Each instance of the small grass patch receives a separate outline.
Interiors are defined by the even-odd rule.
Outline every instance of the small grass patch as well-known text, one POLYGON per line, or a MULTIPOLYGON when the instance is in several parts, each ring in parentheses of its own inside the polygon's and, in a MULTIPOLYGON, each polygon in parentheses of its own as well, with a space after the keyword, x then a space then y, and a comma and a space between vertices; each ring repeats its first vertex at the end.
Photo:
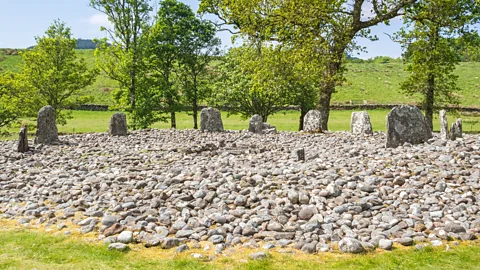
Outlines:
POLYGON ((480 243, 474 242, 454 247, 447 251, 443 248, 426 248, 420 252, 412 248, 396 248, 392 252, 377 251, 364 255, 349 255, 333 253, 310 255, 297 251, 293 254, 287 255, 272 250, 265 260, 251 260, 247 256, 256 251, 238 247, 235 253, 225 253, 230 255, 218 255, 211 261, 201 261, 193 258, 191 253, 206 253, 202 250, 192 250, 179 254, 172 250, 164 250, 157 248, 146 249, 139 245, 135 246, 128 252, 108 251, 107 247, 100 243, 87 243, 85 239, 62 236, 56 236, 37 231, 9 227, 0 227, 0 269, 149 269, 272 269, 276 270, 281 269, 479 269, 480 253, 480 243))

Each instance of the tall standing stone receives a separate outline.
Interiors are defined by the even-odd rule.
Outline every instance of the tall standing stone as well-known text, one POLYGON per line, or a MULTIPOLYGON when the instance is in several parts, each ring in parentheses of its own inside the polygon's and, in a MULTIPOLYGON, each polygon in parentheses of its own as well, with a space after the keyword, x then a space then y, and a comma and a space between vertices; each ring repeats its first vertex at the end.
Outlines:
POLYGON ((397 106, 387 115, 386 120, 387 140, 386 147, 393 148, 402 145, 407 142, 413 144, 417 144, 425 142, 433 136, 425 118, 419 109, 414 106, 397 106))
POLYGON ((19 134, 19 138, 17 151, 20 153, 24 153, 29 151, 28 141, 27 126, 23 125, 20 130, 19 134))
POLYGON ((112 115, 112 116, 109 123, 109 134, 115 136, 124 136, 128 135, 127 124, 126 115, 123 113, 116 113, 112 115))
POLYGON ((372 126, 370 120, 369 114, 365 111, 361 111, 363 112, 352 112, 351 119, 351 130, 352 134, 357 135, 363 134, 372 135, 373 133, 372 126))
POLYGON ((321 123, 322 119, 322 115, 320 111, 316 110, 311 110, 305 115, 304 120, 303 131, 306 132, 322 132, 321 123))
POLYGON ((452 123, 450 134, 450 138, 451 140, 455 140, 458 138, 462 138, 463 136, 462 120, 463 119, 459 118, 455 121, 457 122, 452 123))
POLYGON ((50 144, 58 141, 58 130, 56 124, 56 117, 55 110, 52 106, 48 105, 40 109, 38 113, 37 122, 37 127, 36 136, 34 142, 36 144, 50 144))
POLYGON ((440 138, 443 140, 447 140, 448 138, 448 124, 447 115, 445 110, 441 110, 439 113, 440 121, 440 138))
POLYGON ((221 113, 219 110, 212 108, 208 108, 202 109, 200 116, 200 130, 202 131, 215 132, 222 132, 224 131, 223 124, 221 117, 221 113))

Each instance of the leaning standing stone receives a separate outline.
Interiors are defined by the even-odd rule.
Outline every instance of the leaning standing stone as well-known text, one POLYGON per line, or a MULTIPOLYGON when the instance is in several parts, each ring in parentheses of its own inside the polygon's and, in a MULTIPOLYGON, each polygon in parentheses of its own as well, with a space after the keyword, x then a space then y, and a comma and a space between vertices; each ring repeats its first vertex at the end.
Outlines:
POLYGON ((115 136, 125 136, 128 134, 127 127, 126 115, 123 113, 116 113, 112 115, 112 116, 109 123, 109 134, 115 136))
POLYGON ((397 106, 387 115, 386 120, 387 140, 386 147, 390 148, 394 148, 404 144, 406 142, 413 144, 417 144, 425 142, 433 136, 424 116, 418 108, 414 106, 397 106))
POLYGON ((351 119, 351 130, 352 134, 357 135, 363 134, 372 135, 373 133, 369 115, 366 111, 362 111, 364 112, 352 112, 351 119))
POLYGON ((54 142, 58 142, 58 130, 56 124, 56 117, 55 110, 52 106, 48 105, 40 109, 38 114, 37 121, 37 127, 36 136, 34 142, 36 144, 50 144, 54 142))
POLYGON ((200 121, 200 127, 201 131, 216 132, 224 132, 223 123, 221 118, 221 114, 219 110, 212 108, 204 108, 206 109, 202 109, 200 116, 201 120, 200 121))
POLYGON ((447 115, 445 110, 441 110, 439 113, 440 119, 440 136, 442 140, 447 140, 448 138, 448 126, 447 115))
POLYGON ((27 127, 24 125, 23 125, 19 133, 19 138, 17 151, 20 153, 24 153, 28 151, 29 151, 28 140, 27 127))
POLYGON ((304 120, 303 132, 322 132, 321 123, 322 119, 321 112, 317 110, 311 110, 305 115, 304 120))
POLYGON ((462 132, 463 134, 462 125, 462 120, 463 119, 459 118, 452 124, 450 135, 450 139, 452 140, 456 140, 457 138, 461 138, 463 137, 462 132))

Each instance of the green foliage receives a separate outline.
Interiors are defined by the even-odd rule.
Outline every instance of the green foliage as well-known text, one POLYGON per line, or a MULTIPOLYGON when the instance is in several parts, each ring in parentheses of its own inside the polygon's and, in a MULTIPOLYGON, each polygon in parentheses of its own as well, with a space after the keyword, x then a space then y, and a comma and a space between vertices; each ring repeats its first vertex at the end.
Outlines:
POLYGON ((110 78, 119 83, 120 88, 114 96, 118 106, 132 115, 133 121, 131 126, 135 129, 141 127, 145 127, 152 119, 156 119, 155 112, 152 107, 146 108, 145 106, 151 106, 152 102, 147 99, 151 98, 145 65, 146 40, 143 33, 148 32, 149 13, 152 10, 148 0, 90 0, 90 6, 99 11, 107 15, 109 20, 113 25, 113 29, 100 28, 108 33, 111 44, 107 43, 107 39, 100 40, 95 53, 97 61, 97 66, 110 78), (144 107, 137 108, 137 103, 144 107))
POLYGON ((343 80, 343 63, 345 55, 349 50, 360 49, 355 42, 355 38, 359 37, 376 38, 370 35, 369 27, 376 25, 398 16, 399 11, 418 0, 395 0, 371 1, 372 6, 371 15, 363 18, 363 7, 364 1, 357 1, 337 0, 333 1, 315 0, 294 0, 290 1, 264 0, 240 0, 236 1, 222 0, 201 0, 200 11, 216 14, 224 23, 232 25, 239 30, 244 39, 257 44, 274 42, 293 49, 298 58, 306 62, 315 61, 318 71, 323 71, 322 76, 318 76, 319 97, 317 105, 323 115, 321 124, 323 129, 328 129, 328 120, 330 109, 330 101, 337 85, 343 80))
POLYGON ((243 47, 231 49, 225 58, 225 62, 219 65, 215 71, 218 75, 215 94, 211 103, 220 106, 228 106, 232 113, 239 113, 244 119, 258 113, 266 122, 269 116, 283 109, 287 105, 299 105, 303 115, 314 106, 316 95, 315 89, 316 85, 314 67, 301 61, 296 61, 294 52, 280 47, 254 47, 243 46, 243 47))
POLYGON ((28 85, 32 87, 39 96, 39 102, 36 106, 50 105, 55 108, 58 123, 62 124, 66 124, 66 119, 69 116, 62 112, 66 108, 75 104, 84 103, 86 98, 71 98, 83 88, 93 83, 97 72, 95 69, 88 69, 84 59, 78 58, 75 52, 76 44, 76 40, 72 38, 71 30, 63 22, 55 21, 46 32, 45 36, 36 38, 37 44, 34 48, 26 51, 22 55, 24 64, 22 77, 28 85))
POLYGON ((148 35, 149 53, 149 62, 148 64, 151 69, 150 75, 152 80, 152 86, 157 89, 157 102, 165 108, 166 112, 170 113, 171 127, 176 128, 175 112, 180 110, 180 92, 179 85, 173 84, 178 78, 178 68, 182 59, 182 53, 187 52, 187 45, 188 37, 195 26, 196 19, 195 15, 189 6, 175 0, 164 0, 160 2, 160 6, 155 19, 155 23, 148 35))
POLYGON ((23 116, 28 116, 36 107, 37 100, 34 93, 30 87, 26 85, 21 74, 18 74, 7 72, 0 75, 0 128, 8 127, 19 118, 23 116))
POLYGON ((434 107, 446 104, 458 104, 458 99, 454 94, 459 91, 457 84, 458 77, 453 73, 459 61, 455 48, 452 44, 453 39, 464 34, 474 32, 468 28, 480 19, 480 5, 470 0, 433 0, 426 2, 422 1, 407 9, 404 18, 406 26, 397 35, 406 48, 410 49, 406 70, 411 74, 401 85, 402 90, 408 95, 413 95, 419 93, 422 97, 422 103, 428 123, 432 127, 434 107))

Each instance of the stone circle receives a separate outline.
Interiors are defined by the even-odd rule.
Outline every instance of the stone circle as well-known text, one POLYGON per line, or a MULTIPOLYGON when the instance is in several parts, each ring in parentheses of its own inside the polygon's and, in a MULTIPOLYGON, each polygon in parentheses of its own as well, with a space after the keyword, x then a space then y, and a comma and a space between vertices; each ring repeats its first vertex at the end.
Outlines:
POLYGON ((468 134, 454 141, 440 140, 438 134, 423 144, 385 148, 386 136, 381 132, 368 136, 356 136, 348 132, 313 134, 281 132, 274 134, 253 134, 242 130, 211 134, 193 130, 150 130, 132 131, 131 136, 111 136, 107 133, 61 136, 62 145, 45 145, 22 154, 16 152, 15 141, 0 141, 0 218, 16 220, 24 227, 39 227, 56 233, 75 230, 96 235, 113 249, 123 250, 134 243, 162 248, 206 248, 221 254, 226 249, 240 247, 254 249, 263 247, 279 249, 294 248, 310 253, 339 250, 348 253, 365 252, 378 246, 389 250, 390 244, 411 246, 417 243, 431 244, 452 239, 473 240, 480 234, 480 209, 477 202, 480 192, 480 136, 468 134), (304 162, 292 156, 292 150, 308 148, 304 162))

